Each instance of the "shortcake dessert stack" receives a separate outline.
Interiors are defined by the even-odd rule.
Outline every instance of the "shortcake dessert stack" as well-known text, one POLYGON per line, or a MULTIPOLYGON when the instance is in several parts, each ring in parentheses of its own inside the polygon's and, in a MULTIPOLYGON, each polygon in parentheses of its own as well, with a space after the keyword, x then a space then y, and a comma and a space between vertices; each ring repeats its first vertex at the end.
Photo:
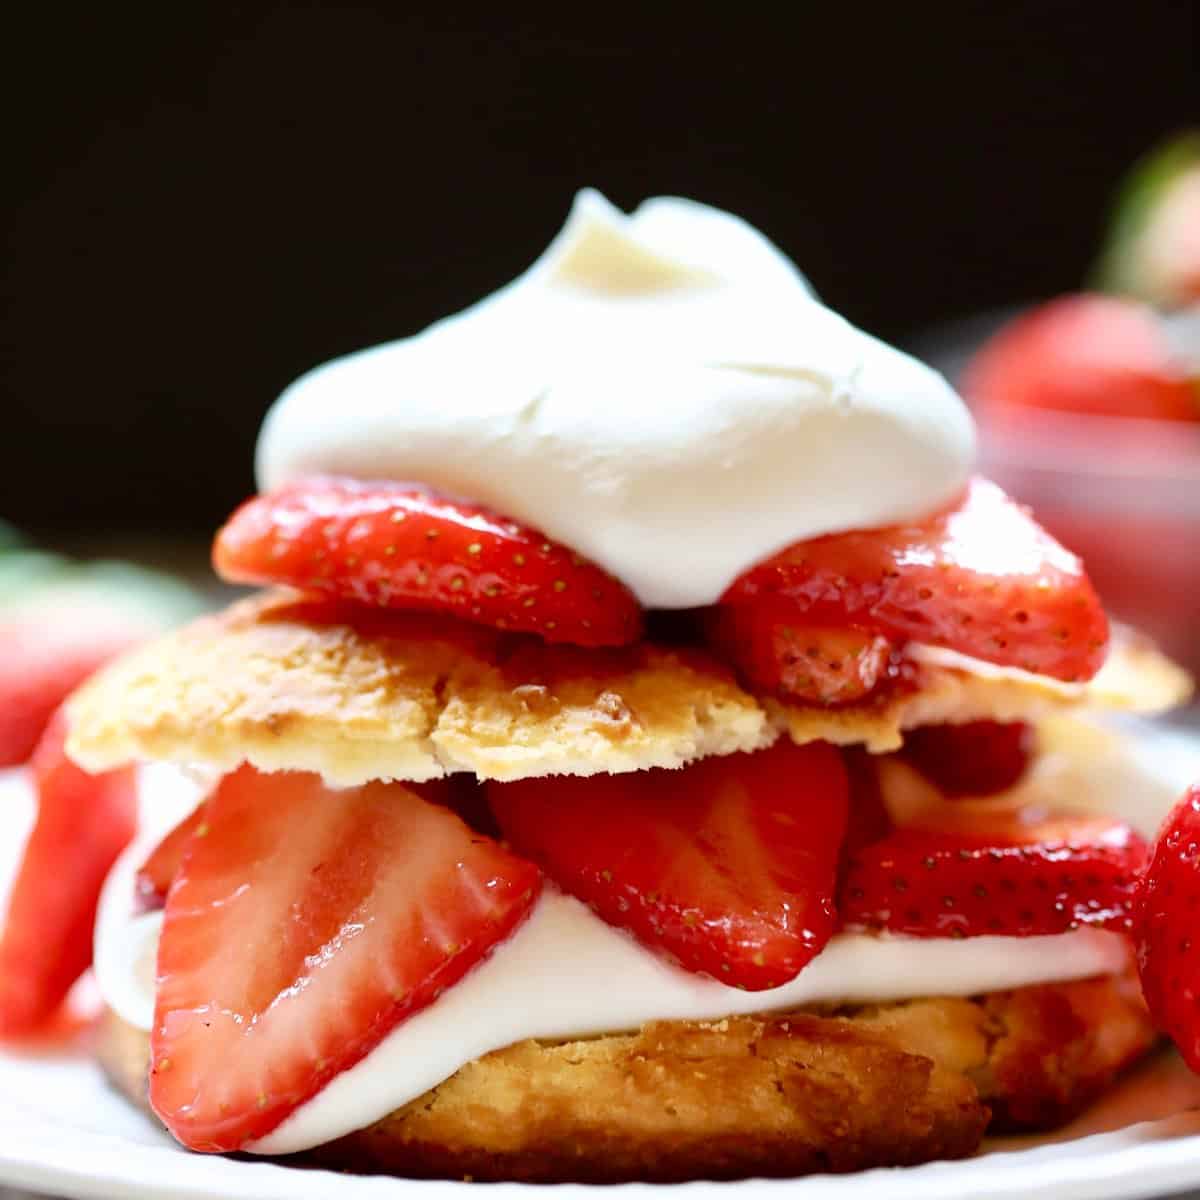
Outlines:
POLYGON ((673 1180, 852 1169, 970 1154, 987 1128, 1046 1128, 1074 1114, 1156 1041, 1132 956, 1147 839, 1163 808, 1130 768, 1112 816, 1114 745, 1082 719, 1091 709, 1163 710, 1187 695, 1187 678, 1133 633, 1113 631, 1079 561, 994 484, 972 476, 973 429, 965 408, 941 377, 829 312, 779 251, 737 218, 681 200, 653 199, 628 216, 584 192, 563 231, 527 274, 482 303, 411 338, 330 363, 293 384, 266 418, 257 453, 260 489, 216 535, 214 565, 225 579, 267 589, 116 661, 73 696, 65 753, 102 782, 135 764, 164 764, 142 772, 144 828, 107 877, 97 922, 96 973, 108 1005, 102 1058, 114 1080, 192 1150, 304 1156, 352 1170, 501 1180, 673 1180), (191 780, 194 808, 155 801, 164 771, 191 780))

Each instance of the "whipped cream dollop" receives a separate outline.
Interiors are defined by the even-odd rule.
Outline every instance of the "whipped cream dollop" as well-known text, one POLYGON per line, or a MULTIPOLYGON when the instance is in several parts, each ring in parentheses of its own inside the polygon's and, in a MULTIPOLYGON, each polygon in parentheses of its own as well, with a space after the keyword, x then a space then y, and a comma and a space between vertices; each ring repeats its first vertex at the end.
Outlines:
MULTIPOLYGON (((490 956, 426 1008, 397 1026, 360 1062, 340 1074, 263 1139, 245 1148, 255 1153, 282 1154, 309 1148, 366 1126, 440 1082, 477 1057, 528 1038, 568 1038, 631 1030, 654 1019, 713 1019, 831 1001, 883 1001, 934 995, 961 995, 1114 973, 1128 966, 1128 944, 1120 935, 1091 930, 1031 938, 920 939, 841 933, 790 983, 770 991, 748 992, 681 970, 603 921, 577 900, 547 885, 529 918, 490 956)), ((155 964, 162 913, 135 913, 133 902, 136 872, 162 834, 181 817, 180 803, 198 795, 191 781, 171 782, 170 768, 158 767, 142 776, 144 830, 116 864, 104 888, 96 927, 95 972, 104 1001, 127 1022, 146 1031, 153 1027, 155 964)))
POLYGON ((487 299, 410 337, 336 360, 303 376, 282 394, 264 421, 257 452, 258 485, 265 491, 302 476, 323 473, 419 482, 444 493, 480 502, 573 548, 624 581, 646 607, 679 608, 712 604, 742 571, 791 543, 821 534, 886 525, 925 515, 952 497, 967 478, 974 452, 974 427, 960 399, 937 372, 857 329, 815 299, 799 271, 766 238, 735 216, 679 198, 652 198, 627 217, 594 191, 581 192, 561 233, 526 273, 487 299))

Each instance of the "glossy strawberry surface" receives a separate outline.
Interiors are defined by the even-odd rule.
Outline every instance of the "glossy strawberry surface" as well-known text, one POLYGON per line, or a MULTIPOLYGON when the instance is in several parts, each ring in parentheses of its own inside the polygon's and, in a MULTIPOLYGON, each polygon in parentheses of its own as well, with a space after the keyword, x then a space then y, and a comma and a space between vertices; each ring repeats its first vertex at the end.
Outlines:
POLYGON ((710 644, 737 667, 742 677, 757 689, 770 691, 807 703, 829 706, 859 702, 897 678, 901 669, 897 648, 885 637, 861 629, 817 627, 795 619, 794 607, 788 600, 765 600, 743 605, 718 605, 704 613, 704 632, 710 644))
POLYGON ((921 522, 875 530, 837 534, 793 545, 739 577, 722 597, 722 604, 757 611, 774 623, 789 609, 794 623, 876 632, 901 642, 910 640, 952 650, 989 662, 1076 682, 1093 676, 1105 659, 1109 632, 1104 610, 1077 557, 1060 545, 994 483, 976 478, 958 504, 921 522))
POLYGON ((1134 923, 1140 977, 1147 1004, 1158 1026, 1172 1038, 1193 1071, 1200 1071, 1200 784, 1189 790, 1167 818, 1157 838, 1136 900, 1134 923))
POLYGON ((683 768, 586 777, 549 777, 489 785, 489 801, 512 848, 536 861, 559 886, 589 904, 605 921, 630 930, 639 940, 691 970, 752 991, 779 986, 794 977, 824 946, 834 927, 833 889, 847 818, 847 776, 837 749, 821 742, 799 747, 783 740, 765 751, 707 758, 683 768))
POLYGON ((234 1151, 269 1132, 341 1071, 359 1061, 399 1022, 422 1009, 472 968, 523 920, 538 895, 538 869, 401 784, 377 783, 350 789, 328 789, 316 775, 292 773, 265 775, 245 766, 223 780, 205 804, 202 824, 195 826, 167 894, 158 959, 158 984, 151 1044, 150 1102, 169 1129, 185 1146, 202 1151, 234 1151))
POLYGON ((1024 936, 1061 933, 1084 924, 1128 932, 1137 876, 1146 859, 1146 842, 1125 824, 1111 820, 1068 817, 1031 822, 1019 815, 999 815, 986 822, 975 813, 956 821, 952 812, 940 828, 900 828, 874 843, 857 848, 847 864, 837 902, 842 923, 921 937, 1024 936))
POLYGON ((416 486, 316 477, 246 501, 219 532, 213 547, 213 565, 223 578, 238 583, 283 584, 373 607, 441 612, 500 629, 537 634, 545 640, 587 646, 617 646, 637 640, 643 626, 640 606, 626 587, 598 567, 537 532, 479 506, 438 496, 416 486))

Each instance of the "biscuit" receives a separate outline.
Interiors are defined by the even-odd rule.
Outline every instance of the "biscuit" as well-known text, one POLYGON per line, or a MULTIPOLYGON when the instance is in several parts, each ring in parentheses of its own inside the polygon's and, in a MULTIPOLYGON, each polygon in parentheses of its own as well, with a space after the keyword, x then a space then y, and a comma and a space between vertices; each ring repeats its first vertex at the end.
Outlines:
POLYGON ((642 643, 621 651, 579 651, 438 618, 390 614, 385 625, 368 612, 354 614, 355 624, 315 624, 305 609, 270 593, 235 605, 125 656, 88 683, 71 701, 71 753, 83 766, 99 770, 125 761, 159 759, 231 769, 245 759, 262 770, 313 770, 335 784, 351 785, 374 779, 424 780, 461 770, 500 780, 555 773, 586 774, 678 766, 702 756, 763 748, 777 737, 761 706, 738 686, 730 673, 700 654, 642 643))
POLYGON ((424 615, 344 612, 336 623, 284 592, 256 596, 136 650, 93 677, 71 700, 69 753, 85 768, 101 771, 130 761, 163 760, 229 770, 246 760, 262 770, 311 770, 345 787, 376 779, 425 780, 458 771, 500 781, 551 774, 585 775, 681 766, 697 758, 765 748, 785 729, 797 741, 821 739, 884 751, 900 745, 903 729, 930 722, 1019 717, 1096 705, 1156 711, 1186 695, 1187 677, 1148 645, 1122 639, 1099 677, 1087 685, 1069 685, 1019 673, 987 672, 967 658, 917 664, 915 685, 884 700, 836 709, 790 706, 749 694, 726 666, 700 650, 645 642, 620 650, 580 650, 424 615))
MULTIPOLYGON (((304 1154, 302 1159, 345 1170, 422 1177, 551 1182, 673 1181, 850 1171, 970 1155, 986 1131, 1040 1129, 1066 1122, 1111 1083, 1117 1073, 1153 1046, 1155 1037, 1134 979, 1116 976, 963 998, 941 998, 700 1022, 658 1021, 631 1032, 572 1042, 522 1042, 470 1062, 445 1081, 373 1125, 304 1154)), ((109 1013, 101 1034, 99 1056, 110 1078, 133 1101, 145 1108, 149 1037, 109 1013)))

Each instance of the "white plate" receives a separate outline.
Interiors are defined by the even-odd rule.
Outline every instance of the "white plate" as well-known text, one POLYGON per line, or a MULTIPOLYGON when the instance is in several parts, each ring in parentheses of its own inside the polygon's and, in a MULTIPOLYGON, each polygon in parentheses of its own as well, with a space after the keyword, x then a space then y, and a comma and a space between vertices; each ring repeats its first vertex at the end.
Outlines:
MULTIPOLYGON (((259 1161, 189 1155, 108 1089, 81 1042, 53 1052, 0 1053, 0 1184, 74 1198, 100 1197, 104 1200, 358 1200, 462 1194, 464 1185, 339 1175, 259 1161)), ((1133 1200, 1200 1186, 1200 1111, 1200 1079, 1189 1074, 1173 1054, 1163 1054, 1145 1065, 1081 1119, 1051 1137, 993 1140, 981 1155, 966 1161, 798 1180, 690 1184, 668 1192, 692 1200, 712 1196, 785 1196, 799 1200, 959 1200, 1000 1200, 1053 1197, 1057 1200, 1133 1200)), ((1200 776, 1200 743, 1157 731, 1142 734, 1147 764, 1177 785, 1200 776)), ((0 850, 0 887, 21 816, 22 790, 12 776, 0 782, 0 809, 6 810, 0 850)), ((562 1186, 549 1193, 516 1185, 495 1185, 486 1190, 487 1197, 546 1195, 568 1196, 595 1189, 562 1186)), ((647 1184, 615 1189, 624 1195, 659 1191, 647 1184)))

